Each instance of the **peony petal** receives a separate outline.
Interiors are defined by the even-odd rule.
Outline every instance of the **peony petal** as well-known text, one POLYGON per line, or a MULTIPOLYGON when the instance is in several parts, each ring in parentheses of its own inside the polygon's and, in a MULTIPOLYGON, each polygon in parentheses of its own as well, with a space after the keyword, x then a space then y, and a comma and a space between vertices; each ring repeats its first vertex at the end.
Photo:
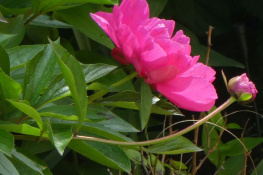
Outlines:
POLYGON ((168 81, 176 76, 177 73, 178 75, 178 71, 176 67, 172 65, 168 65, 161 67, 151 71, 148 73, 146 73, 146 77, 145 82, 149 84, 154 84, 168 81))
POLYGON ((177 106, 181 108, 193 111, 207 111, 211 109, 211 108, 214 104, 216 99, 217 99, 217 95, 214 86, 201 77, 175 77, 175 78, 165 83, 160 83, 155 85, 156 89, 167 98, 177 106))
POLYGON ((180 31, 177 31, 173 38, 172 39, 172 40, 182 44, 187 44, 187 46, 190 42, 190 38, 185 35, 184 35, 182 30, 178 30, 180 31))
POLYGON ((216 72, 210 67, 207 66, 201 63, 196 63, 196 64, 185 72, 178 76, 183 77, 201 77, 211 83, 212 82, 214 81, 216 72))
POLYGON ((124 15, 123 16, 122 20, 122 24, 126 24, 128 26, 133 30, 134 30, 140 25, 141 25, 146 22, 149 18, 149 8, 146 0, 123 0, 121 4, 120 5, 120 9, 124 15))
POLYGON ((163 39, 161 40, 155 40, 155 42, 159 44, 165 51, 168 55, 171 54, 175 54, 179 52, 182 54, 189 55, 190 55, 191 51, 191 46, 189 45, 178 43, 177 41, 173 41, 169 39, 163 39))
POLYGON ((119 45, 117 41, 115 33, 115 29, 111 26, 113 26, 112 14, 103 12, 99 12, 95 14, 92 13, 90 14, 92 18, 105 32, 111 39, 115 44, 116 46, 120 46, 119 45))
POLYGON ((175 27, 175 21, 171 20, 166 20, 162 19, 162 21, 165 25, 168 30, 168 32, 170 37, 170 39, 172 35, 175 27))
POLYGON ((170 39, 174 29, 175 23, 175 22, 170 20, 168 21, 162 19, 156 18, 152 18, 148 20, 147 21, 143 26, 144 26, 146 30, 148 30, 150 34, 155 40, 162 39, 170 39))
POLYGON ((116 30, 117 35, 116 36, 117 40, 119 44, 119 48, 121 49, 124 56, 128 62, 132 63, 139 74, 141 76, 140 71, 141 73, 141 66, 139 63, 139 62, 141 51, 140 45, 136 37, 129 27, 127 25, 123 24, 116 30))

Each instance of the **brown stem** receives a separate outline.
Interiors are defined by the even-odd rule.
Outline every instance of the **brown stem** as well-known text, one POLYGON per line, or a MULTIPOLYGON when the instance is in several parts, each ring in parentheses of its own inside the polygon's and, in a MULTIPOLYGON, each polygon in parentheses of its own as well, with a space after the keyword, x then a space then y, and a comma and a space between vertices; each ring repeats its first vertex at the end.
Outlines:
POLYGON ((16 121, 16 124, 20 124, 27 116, 28 115, 24 115, 17 123, 16 121))
POLYGON ((136 142, 127 142, 110 140, 106 139, 96 138, 97 137, 82 136, 76 135, 78 136, 71 138, 74 140, 82 140, 98 142, 106 143, 111 144, 126 146, 142 146, 155 144, 163 142, 180 136, 190 131, 203 124, 220 112, 231 104, 237 100, 232 97, 229 98, 229 99, 215 110, 209 114, 205 117, 195 123, 184 129, 171 135, 170 135, 160 138, 152 140, 136 142))
POLYGON ((206 61, 206 65, 208 65, 209 61, 209 56, 212 44, 211 41, 211 36, 213 28, 212 26, 209 26, 208 35, 208 43, 207 50, 206 61))
MULTIPOLYGON (((176 138, 190 131, 203 124, 220 112, 237 100, 231 96, 229 99, 215 110, 209 114, 205 117, 195 123, 180 131, 172 134, 173 135, 164 136, 164 137, 146 141, 132 142, 122 141, 118 141, 106 139, 99 138, 95 137, 85 136, 76 135, 76 136, 72 138, 72 140, 76 140, 89 141, 104 143, 122 146, 131 147, 137 147, 155 144, 167 141, 171 139, 176 138)), ((27 139, 27 137, 33 138, 30 137, 34 137, 35 140, 35 136, 25 136, 22 138, 27 139)))
POLYGON ((26 26, 36 18, 42 14, 41 12, 37 12, 39 13, 35 14, 26 21, 24 25, 26 26))
MULTIPOLYGON (((243 173, 244 171, 243 175, 246 175, 247 159, 247 158, 250 154, 251 152, 252 151, 248 152, 243 148, 244 156, 244 164, 243 173)), ((245 131, 249 121, 249 119, 248 119, 245 124, 244 128, 241 135, 241 140, 244 144, 244 137, 245 131)))
MULTIPOLYGON (((197 153, 198 152, 194 152, 193 154, 192 165, 192 174, 190 175, 195 175, 197 171, 196 167, 197 153)), ((197 127, 196 129, 195 127, 194 134, 194 140, 193 142, 197 147, 198 143, 199 128, 199 127, 197 127)), ((201 113, 199 117, 199 121, 203 116, 203 113, 201 113)), ((193 115, 193 119, 194 121, 194 117, 193 115)))
POLYGON ((220 133, 220 134, 218 138, 214 147, 210 150, 208 152, 205 157, 201 160, 199 164, 196 168, 196 171, 198 171, 201 167, 210 154, 214 151, 215 151, 215 150, 217 147, 221 139, 222 135, 224 131, 223 129, 220 133))

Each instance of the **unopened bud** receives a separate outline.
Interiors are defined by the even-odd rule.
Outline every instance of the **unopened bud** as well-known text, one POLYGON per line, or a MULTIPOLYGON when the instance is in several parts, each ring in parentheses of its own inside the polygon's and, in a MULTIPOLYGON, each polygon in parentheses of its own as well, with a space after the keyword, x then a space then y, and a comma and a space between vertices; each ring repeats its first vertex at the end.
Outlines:
POLYGON ((255 99, 256 95, 258 92, 253 82, 249 81, 248 77, 247 77, 246 73, 245 73, 240 76, 233 77, 233 78, 229 80, 228 85, 228 90, 231 95, 232 96, 236 98, 238 102, 239 102, 242 104, 247 104, 251 102, 255 99))

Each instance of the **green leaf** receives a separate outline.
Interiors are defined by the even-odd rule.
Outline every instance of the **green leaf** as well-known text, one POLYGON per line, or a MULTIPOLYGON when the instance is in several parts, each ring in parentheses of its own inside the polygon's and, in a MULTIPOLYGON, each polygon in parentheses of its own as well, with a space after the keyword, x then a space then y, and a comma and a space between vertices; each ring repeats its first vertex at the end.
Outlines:
POLYGON ((101 143, 91 142, 80 141, 76 140, 72 140, 68 146, 73 150, 86 157, 105 166, 119 170, 121 170, 128 173, 131 171, 131 166, 129 158, 127 156, 123 150, 119 147, 118 146, 101 143))
POLYGON ((40 26, 45 27, 62 28, 72 28, 72 26, 63 22, 57 20, 52 18, 51 16, 44 15, 40 15, 31 22, 30 21, 30 25, 40 26))
POLYGON ((118 67, 116 66, 109 65, 103 64, 89 64, 81 66, 83 67, 83 72, 85 76, 85 82, 88 83, 93 81, 106 75, 118 67))
POLYGON ((15 36, 9 40, 7 44, 6 43, 5 48, 10 48, 16 46, 21 42, 23 38, 25 33, 25 29, 23 21, 23 17, 22 16, 18 16, 18 17, 8 19, 8 23, 0 23, 0 33, 11 34, 15 34, 15 36))
POLYGON ((105 4, 112 5, 116 4, 116 1, 117 0, 44 0, 46 1, 38 0, 31 0, 33 6, 35 10, 35 13, 40 12, 44 13, 50 11, 55 10, 60 6, 62 6, 66 4, 77 3, 88 3, 105 4), (113 3, 114 1, 115 3, 113 3))
POLYGON ((98 4, 117 5, 119 0, 66 0, 66 3, 91 3, 98 4))
MULTIPOLYGON (((222 164, 225 159, 225 155, 223 154, 221 154, 219 147, 224 146, 224 145, 220 139, 218 143, 218 141, 219 133, 218 135, 218 129, 219 131, 221 130, 216 128, 218 127, 214 127, 213 125, 206 124, 203 124, 202 137, 202 148, 204 149, 205 153, 209 153, 207 152, 212 149, 216 144, 218 144, 216 149, 212 152, 209 154, 208 159, 217 167, 218 167, 222 164), (208 146, 209 143, 209 148, 208 146)), ((222 117, 221 114, 216 117, 220 119, 222 117)), ((217 122, 217 120, 213 120, 216 122, 217 122)), ((213 108, 212 110, 214 110, 213 108)))
POLYGON ((51 142, 46 141, 38 142, 37 142, 34 140, 30 141, 23 141, 22 146, 21 144, 21 148, 22 148, 26 151, 31 153, 32 154, 37 155, 35 154, 45 153, 50 151, 54 151, 53 150, 57 152, 58 153, 54 148, 54 147, 51 142))
POLYGON ((15 36, 15 34, 10 34, 0 33, 0 43, 3 47, 4 46, 8 43, 9 40, 15 36))
POLYGON ((178 169, 182 170, 180 169, 186 170, 187 168, 187 167, 183 162, 179 161, 174 161, 173 159, 172 164, 172 165, 174 168, 180 170, 178 169))
MULTIPOLYGON (((217 113, 216 115, 211 118, 211 122, 217 125, 222 126, 224 125, 224 121, 222 116, 221 113, 217 113)), ((213 111, 217 109, 216 106, 211 107, 213 108, 207 113, 209 114, 213 112, 213 111)), ((221 131, 222 130, 217 127, 215 127, 213 128, 221 131)))
MULTIPOLYGON (((93 120, 98 120, 98 121, 102 120, 104 121, 98 123, 84 122, 81 127, 80 130, 85 131, 87 131, 103 137, 109 139, 121 141, 132 141, 132 140, 125 136, 115 131, 130 132, 139 132, 135 128, 128 123, 109 111, 103 108, 94 108, 98 110, 96 110, 92 109, 93 110, 88 109, 86 118, 87 117, 93 118, 93 120)), ((46 114, 44 116, 51 117, 50 119, 52 124, 61 124, 65 125, 76 126, 76 119, 75 115, 77 113, 75 108, 72 106, 60 105, 62 106, 53 106, 42 109, 40 115, 46 114), (49 112, 43 112, 45 111, 51 111, 49 112), (75 119, 75 120, 69 120, 71 119, 75 119)))
MULTIPOLYGON (((222 149, 221 154, 224 154, 226 156, 236 156, 240 154, 243 154, 244 150, 244 149, 241 143, 236 139, 235 139, 228 142, 222 147, 219 149, 222 149)), ((261 137, 257 138, 244 138, 242 141, 246 147, 248 151, 252 149, 258 145, 263 142, 263 138, 261 137)))
POLYGON ((70 92, 69 87, 68 87, 62 74, 61 74, 54 78, 54 79, 50 84, 48 88, 46 90, 42 95, 39 100, 35 103, 36 108, 37 107, 41 105, 46 102, 51 102, 62 98, 70 95, 70 92))
POLYGON ((201 149, 195 145, 190 141, 186 138, 181 136, 167 141, 155 144, 144 150, 151 153, 162 154, 167 154, 171 155, 176 154, 180 154, 185 153, 202 151, 202 149, 201 149))
POLYGON ((37 109, 35 109, 27 104, 26 104, 21 101, 14 101, 9 99, 6 101, 8 101, 15 107, 30 117, 34 119, 37 123, 41 131, 42 129, 43 131, 43 123, 42 119, 40 115, 36 110, 37 109))
POLYGON ((242 154, 240 155, 231 157, 226 160, 222 166, 225 168, 222 168, 220 172, 219 171, 218 175, 230 175, 239 174, 242 169, 244 166, 244 155, 242 154))
MULTIPOLYGON (((210 54, 209 65, 212 66, 228 67, 232 67, 245 68, 245 66, 239 62, 232 59, 223 55, 216 51, 211 49, 210 54)), ((194 47, 192 51, 194 55, 200 55, 200 61, 204 63, 205 61, 206 56, 207 48, 206 46, 200 45, 199 48, 199 50, 195 50, 194 47)))
POLYGON ((5 157, 5 155, 0 152, 0 166, 1 174, 4 175, 19 175, 18 171, 16 169, 12 163, 9 159, 5 157))
POLYGON ((147 160, 147 164, 150 168, 150 166, 155 166, 156 168, 156 174, 164 174, 165 169, 164 168, 162 163, 155 155, 151 154, 150 155, 147 160))
POLYGON ((0 53, 1 57, 0 62, 0 67, 5 73, 5 74, 9 75, 10 73, 10 66, 9 57, 6 51, 2 45, 0 43, 0 53))
POLYGON ((115 131, 122 132, 138 132, 138 130, 133 126, 129 123, 125 121, 121 118, 115 114, 113 113, 108 109, 102 106, 98 105, 89 105, 88 108, 87 117, 88 117, 92 120, 96 119, 96 118, 100 119, 103 117, 104 120, 100 122, 99 123, 115 131))
POLYGON ((44 130, 47 134, 49 138, 52 143, 56 148, 60 154, 61 155, 63 155, 63 153, 66 147, 70 141, 73 135, 72 131, 72 127, 64 125, 60 125, 55 127, 51 127, 51 124, 49 119, 46 119, 44 122, 44 130))
POLYGON ((14 124, 10 122, 6 122, 0 121, 0 129, 3 129, 10 132, 18 133, 28 135, 36 136, 40 136, 41 132, 39 128, 36 128, 32 126, 25 124, 14 124))
POLYGON ((168 0, 152 0, 148 1, 148 2, 150 10, 150 15, 151 17, 155 17, 159 16, 162 11, 167 3, 168 0))
POLYGON ((243 129, 239 124, 235 123, 230 123, 226 125, 226 128, 229 129, 243 129))
POLYGON ((10 64, 11 70, 16 69, 19 67, 20 67, 30 60, 32 59, 40 52, 44 49, 45 45, 23 45, 25 46, 20 46, 14 47, 10 49, 7 50, 7 52, 9 56, 10 60, 10 64))
MULTIPOLYGON (((44 117, 45 115, 45 117, 49 117, 58 119, 62 120, 77 121, 78 119, 79 118, 75 115, 68 116, 55 113, 51 112, 44 112, 39 114, 44 117)), ((67 109, 66 107, 65 109, 67 109)))
MULTIPOLYGON (((128 123, 113 113, 108 109, 102 106, 96 105, 89 105, 88 108, 85 121, 96 121, 100 124, 114 131, 123 132, 138 132, 138 130, 128 123)), ((40 115, 50 117, 52 117, 52 122, 56 122, 55 121, 63 123, 61 120, 74 121, 76 121, 76 118, 77 112, 74 106, 70 105, 58 105, 56 106, 52 106, 44 108, 40 110, 39 111, 40 115)), ((70 122, 64 122, 66 123, 74 124, 76 123, 70 122)))
MULTIPOLYGON (((35 106, 39 106, 44 103, 48 101, 51 102, 59 99, 70 95, 70 92, 68 86, 67 86, 65 81, 62 76, 63 75, 58 75, 50 84, 50 85, 37 102, 35 106)), ((85 65, 82 65, 86 83, 88 83, 102 77, 103 76, 107 74, 114 69, 115 69, 115 66, 108 65, 102 64, 89 64, 85 65)))
POLYGON ((258 164, 256 168, 252 173, 251 175, 262 175, 263 169, 263 160, 261 160, 259 164, 258 164))
POLYGON ((8 8, 17 9, 22 8, 31 7, 32 5, 30 1, 31 0, 24 0, 19 3, 17 3, 17 0, 9 0, 7 1, 1 1, 1 5, 2 5, 8 8))
MULTIPOLYGON (((12 153, 12 157, 16 163, 22 164, 22 166, 25 166, 43 175, 45 174, 44 171, 47 170, 47 166, 44 164, 42 160, 41 160, 37 157, 26 152, 21 149, 20 149, 16 148, 18 149, 13 149, 12 153)), ((22 171, 23 171, 24 168, 21 167, 22 171)))
POLYGON ((127 141, 132 142, 133 140, 111 129, 106 127, 101 124, 93 123, 85 123, 81 126, 81 130, 90 132, 103 137, 109 139, 119 141, 127 141))
MULTIPOLYGON (((132 149, 126 149, 124 150, 128 157, 137 164, 142 164, 142 156, 140 152, 132 149)), ((147 164, 147 160, 143 157, 143 162, 145 166, 147 164)))
POLYGON ((79 121, 78 122, 78 128, 80 127, 85 118, 87 110, 87 98, 86 85, 83 72, 79 62, 72 56, 61 46, 51 41, 50 42, 50 43, 53 49, 57 56, 57 61, 59 65, 66 82, 70 90, 72 96, 75 102, 75 105, 78 112, 79 121))
POLYGON ((6 98, 13 99, 19 99, 21 91, 22 91, 22 89, 19 83, 16 82, 4 73, 0 67, 0 82, 4 93, 4 97, 6 98))
POLYGON ((151 113, 152 101, 152 94, 150 86, 143 81, 141 82, 140 97, 140 113, 141 127, 142 131, 146 125, 147 124, 151 113))
MULTIPOLYGON (((101 103, 102 105, 111 106, 117 107, 130 109, 139 110, 138 103, 138 102, 140 99, 140 93, 139 93, 132 91, 123 91, 121 92, 116 94, 108 97, 106 97, 98 101, 98 103, 101 103)), ((151 112, 152 113, 164 115, 182 115, 178 108, 172 104, 168 102, 158 98, 154 96, 152 99, 152 103, 151 112)))
POLYGON ((102 44, 111 49, 115 48, 112 42, 108 37, 104 31, 91 19, 90 14, 91 13, 95 13, 99 11, 105 11, 109 12, 110 10, 104 7, 97 5, 96 5, 87 4, 83 5, 68 9, 64 10, 56 11, 55 14, 62 18, 64 21, 71 25, 75 27, 84 34, 90 38, 102 44))
POLYGON ((24 85, 23 99, 29 101, 30 101, 33 107, 39 97, 40 94, 50 80, 53 74, 55 68, 56 62, 56 58, 52 49, 50 45, 46 45, 43 51, 39 52, 35 57, 26 64, 26 68, 24 81, 24 85))
POLYGON ((4 17, 1 12, 0 10, 0 22, 7 23, 9 22, 4 18, 4 17))
POLYGON ((0 130, 0 151, 4 153, 9 156, 11 156, 12 149, 14 148, 14 140, 13 135, 9 132, 5 130, 1 129, 0 130))

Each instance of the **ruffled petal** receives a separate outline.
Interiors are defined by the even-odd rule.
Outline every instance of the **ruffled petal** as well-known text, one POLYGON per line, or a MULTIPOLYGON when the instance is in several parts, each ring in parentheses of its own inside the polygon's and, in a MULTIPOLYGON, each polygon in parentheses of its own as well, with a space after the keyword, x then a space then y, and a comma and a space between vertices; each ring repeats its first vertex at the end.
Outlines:
POLYGON ((118 45, 119 47, 119 42, 118 44, 115 33, 115 29, 111 26, 113 26, 113 22, 112 15, 111 13, 99 12, 95 14, 92 13, 90 14, 92 18, 105 32, 111 39, 117 47, 118 45))
POLYGON ((137 39, 137 38, 128 26, 123 24, 116 30, 116 33, 118 33, 118 35, 116 35, 117 40, 119 44, 119 47, 122 51, 123 55, 126 59, 128 62, 132 63, 139 74, 141 77, 141 66, 143 66, 139 64, 139 62, 141 51, 140 44, 137 39))
POLYGON ((210 67, 207 66, 201 63, 195 63, 197 64, 193 64, 195 65, 180 75, 178 76, 183 77, 200 77, 211 83, 212 82, 214 81, 216 72, 210 67))
POLYGON ((182 30, 178 30, 180 31, 177 31, 173 38, 172 39, 172 40, 182 44, 189 44, 190 42, 190 38, 185 35, 184 34, 182 30))
POLYGON ((177 73, 178 75, 178 71, 176 67, 172 65, 168 65, 161 67, 151 71, 148 73, 147 71, 146 74, 145 82, 149 84, 154 84, 168 81, 174 77, 175 77, 177 73))
POLYGON ((181 108, 193 111, 207 111, 211 109, 214 104, 216 99, 217 99, 217 95, 214 86, 201 77, 175 77, 175 78, 169 81, 164 83, 160 83, 155 85, 157 91, 158 91, 162 94, 177 106, 181 108))
POLYGON ((121 4, 120 5, 120 9, 124 15, 123 16, 122 20, 122 24, 126 24, 128 26, 133 30, 137 28, 138 26, 143 24, 147 20, 149 19, 149 8, 146 0, 123 0, 121 4))
POLYGON ((156 18, 152 18, 148 20, 147 21, 143 26, 144 26, 146 30, 148 30, 150 34, 155 40, 164 39, 170 39, 174 29, 175 23, 174 21, 170 20, 167 21, 167 20, 156 18))

